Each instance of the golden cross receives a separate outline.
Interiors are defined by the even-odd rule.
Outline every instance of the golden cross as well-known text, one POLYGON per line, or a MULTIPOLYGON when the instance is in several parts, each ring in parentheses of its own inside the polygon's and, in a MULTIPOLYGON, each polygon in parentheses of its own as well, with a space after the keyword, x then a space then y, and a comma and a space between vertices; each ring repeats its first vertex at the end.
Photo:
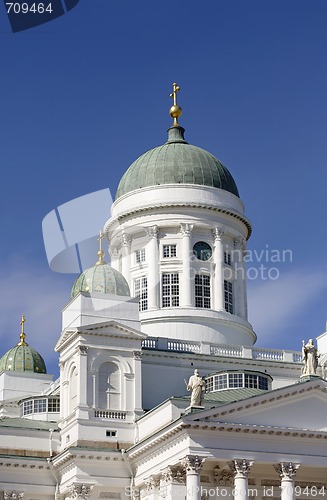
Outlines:
POLYGON ((19 341, 18 345, 28 345, 25 341, 26 335, 24 329, 24 325, 26 320, 24 315, 22 315, 22 318, 20 324, 22 326, 22 330, 20 334, 20 343, 19 341))
POLYGON ((102 240, 104 237, 104 235, 100 229, 100 235, 98 239, 99 243, 99 249, 101 253, 102 251, 102 240))
POLYGON ((180 87, 175 83, 173 83, 173 91, 170 95, 171 99, 172 97, 174 101, 174 106, 178 105, 177 104, 177 92, 181 91, 180 90, 180 87))
POLYGON ((24 327, 25 321, 26 323, 25 317, 23 314, 22 317, 20 324, 22 327, 22 332, 20 332, 24 334, 25 333, 24 331, 24 327))

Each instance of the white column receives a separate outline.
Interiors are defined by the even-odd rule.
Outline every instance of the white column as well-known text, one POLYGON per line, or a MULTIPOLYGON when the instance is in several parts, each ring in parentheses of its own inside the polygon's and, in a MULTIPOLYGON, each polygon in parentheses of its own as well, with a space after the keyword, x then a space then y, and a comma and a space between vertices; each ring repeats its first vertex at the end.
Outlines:
POLYGON ((191 236, 193 228, 193 224, 186 223, 182 223, 180 226, 180 230, 182 234, 182 267, 181 286, 180 303, 182 307, 192 307, 192 284, 194 283, 191 278, 191 257, 192 253, 191 244, 191 236))
POLYGON ((295 500, 294 479, 298 468, 299 468, 300 464, 295 464, 291 462, 282 462, 273 466, 279 475, 281 479, 281 500, 295 500))
POLYGON ((243 459, 236 459, 231 462, 227 463, 234 474, 234 500, 248 500, 248 476, 250 469, 254 462, 243 459))
POLYGON ((123 233, 122 238, 122 247, 123 251, 122 266, 122 273, 131 288, 130 279, 131 257, 131 250, 132 238, 128 235, 123 233))
POLYGON ((216 310, 224 310, 224 275, 223 271, 224 267, 224 252, 223 243, 222 239, 224 232, 221 228, 215 227, 212 231, 215 243, 214 248, 213 256, 213 260, 215 267, 214 282, 213 286, 214 294, 213 308, 216 310))
POLYGON ((233 255, 235 274, 235 313, 247 320, 247 304, 246 281, 246 271, 244 257, 246 246, 246 241, 244 237, 240 237, 234 240, 234 249, 233 255))
POLYGON ((141 361, 142 351, 133 351, 134 365, 134 388, 133 386, 134 392, 134 400, 133 411, 140 412, 142 411, 142 395, 141 372, 141 361))
POLYGON ((159 231, 158 226, 154 225, 154 226, 144 228, 149 239, 149 241, 146 247, 146 260, 148 263, 148 309, 153 310, 158 309, 159 305, 159 262, 158 241, 158 237, 159 231))
POLYGON ((155 500, 160 497, 158 497, 158 489, 160 485, 160 483, 159 479, 153 476, 150 476, 146 481, 147 500, 155 500))
POLYGON ((204 459, 202 459, 197 456, 188 456, 183 460, 182 464, 185 468, 186 474, 186 500, 200 500, 201 498, 200 471, 204 461, 204 459))

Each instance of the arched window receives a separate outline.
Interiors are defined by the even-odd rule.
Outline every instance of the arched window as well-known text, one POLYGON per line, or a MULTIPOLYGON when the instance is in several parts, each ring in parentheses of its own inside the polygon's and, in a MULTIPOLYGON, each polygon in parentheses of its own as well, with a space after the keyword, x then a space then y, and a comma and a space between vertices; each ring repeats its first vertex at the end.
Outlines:
POLYGON ((98 385, 98 407, 101 409, 112 409, 117 410, 121 409, 120 371, 118 366, 114 363, 106 362, 101 365, 98 373, 99 378, 98 385))
POLYGON ((77 371, 76 367, 74 367, 71 373, 70 379, 69 382, 69 409, 70 409, 69 413, 72 413, 75 409, 77 405, 77 371))

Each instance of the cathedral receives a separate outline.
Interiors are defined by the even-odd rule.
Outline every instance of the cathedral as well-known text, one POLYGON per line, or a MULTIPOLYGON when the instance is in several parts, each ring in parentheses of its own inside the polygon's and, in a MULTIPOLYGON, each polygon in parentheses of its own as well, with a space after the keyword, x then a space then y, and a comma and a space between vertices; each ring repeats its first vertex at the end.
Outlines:
POLYGON ((245 213, 236 183, 228 169, 212 154, 187 142, 180 121, 181 109, 177 102, 178 85, 174 84, 170 112, 173 121, 164 144, 146 152, 133 162, 120 180, 110 217, 99 236, 99 250, 92 266, 81 273, 73 285, 62 314, 62 330, 54 347, 59 356, 60 376, 56 381, 47 373, 45 360, 28 342, 28 318, 22 317, 15 347, 1 354, 0 365, 0 499, 48 500, 97 499, 136 500, 205 500, 225 497, 237 500, 323 500, 327 492, 327 380, 327 332, 317 337, 317 348, 311 339, 303 344, 302 352, 257 347, 257 336, 247 318, 246 243, 251 234, 251 223, 245 213), (104 252, 105 241, 109 247, 110 263, 104 252))

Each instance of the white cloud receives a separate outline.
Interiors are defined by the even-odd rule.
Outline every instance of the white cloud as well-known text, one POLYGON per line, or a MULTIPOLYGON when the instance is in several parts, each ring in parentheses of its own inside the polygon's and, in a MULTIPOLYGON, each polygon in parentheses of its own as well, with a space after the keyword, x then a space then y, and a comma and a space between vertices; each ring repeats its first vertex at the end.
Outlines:
MULTIPOLYGON (((268 280, 264 281, 258 280, 248 282, 249 310, 249 320, 258 334, 259 344, 269 345, 270 342, 276 345, 276 340, 279 341, 280 347, 284 347, 280 341, 285 340, 285 331, 289 335, 294 334, 294 325, 299 323, 301 319, 312 313, 312 305, 327 287, 327 275, 325 271, 307 270, 301 269, 288 272, 282 272, 277 280, 268 280)), ((303 335, 298 331, 299 337, 297 340, 300 346, 300 341, 303 335)), ((300 350, 299 346, 295 346, 293 349, 300 350)), ((311 331, 310 336, 314 336, 311 331)))

